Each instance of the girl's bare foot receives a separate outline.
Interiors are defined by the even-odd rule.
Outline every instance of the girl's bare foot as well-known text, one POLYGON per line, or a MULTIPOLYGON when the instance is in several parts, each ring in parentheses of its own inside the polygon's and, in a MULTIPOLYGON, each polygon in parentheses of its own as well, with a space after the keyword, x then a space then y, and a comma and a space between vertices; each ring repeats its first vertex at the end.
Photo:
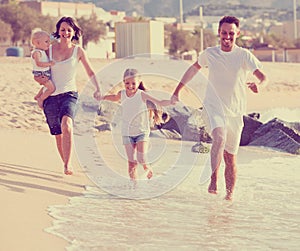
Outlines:
POLYGON ((150 179, 153 177, 153 171, 149 168, 148 167, 145 171, 147 172, 147 178, 150 179))

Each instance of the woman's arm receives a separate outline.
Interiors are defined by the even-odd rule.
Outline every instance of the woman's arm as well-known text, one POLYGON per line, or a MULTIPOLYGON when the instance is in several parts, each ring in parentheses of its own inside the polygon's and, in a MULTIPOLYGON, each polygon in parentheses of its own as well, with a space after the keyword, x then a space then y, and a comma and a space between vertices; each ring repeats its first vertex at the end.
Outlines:
POLYGON ((96 89, 94 93, 94 98, 98 100, 102 99, 101 98, 101 95, 100 86, 98 82, 94 72, 88 59, 84 50, 80 47, 78 49, 78 60, 82 62, 83 65, 85 70, 91 81, 94 85, 96 89))

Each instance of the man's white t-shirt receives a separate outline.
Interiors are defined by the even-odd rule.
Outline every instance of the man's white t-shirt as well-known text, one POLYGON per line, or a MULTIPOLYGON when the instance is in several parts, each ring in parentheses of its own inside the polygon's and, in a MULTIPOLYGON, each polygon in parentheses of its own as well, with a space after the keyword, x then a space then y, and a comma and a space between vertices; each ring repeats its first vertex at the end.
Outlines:
POLYGON ((251 72, 253 73, 256 69, 260 69, 262 66, 258 59, 248 50, 237 46, 234 46, 233 50, 229 52, 222 51, 220 46, 216 46, 208 48, 201 53, 198 58, 198 62, 201 67, 207 66, 209 71, 208 79, 209 83, 204 101, 204 105, 216 107, 218 103, 222 104, 225 116, 239 116, 245 114, 246 110, 246 93, 247 87, 246 83, 248 74, 251 72))

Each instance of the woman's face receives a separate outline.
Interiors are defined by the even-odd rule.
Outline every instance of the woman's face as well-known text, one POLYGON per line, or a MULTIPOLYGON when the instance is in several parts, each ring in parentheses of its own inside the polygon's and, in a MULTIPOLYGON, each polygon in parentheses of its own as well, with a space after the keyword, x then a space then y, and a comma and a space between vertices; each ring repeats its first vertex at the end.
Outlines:
POLYGON ((73 28, 67 23, 66 22, 62 22, 60 26, 59 32, 60 38, 60 39, 64 39, 69 40, 71 41, 75 34, 75 32, 73 28))
POLYGON ((134 94, 136 92, 138 83, 138 79, 135 77, 128 77, 124 79, 125 89, 127 94, 134 94))

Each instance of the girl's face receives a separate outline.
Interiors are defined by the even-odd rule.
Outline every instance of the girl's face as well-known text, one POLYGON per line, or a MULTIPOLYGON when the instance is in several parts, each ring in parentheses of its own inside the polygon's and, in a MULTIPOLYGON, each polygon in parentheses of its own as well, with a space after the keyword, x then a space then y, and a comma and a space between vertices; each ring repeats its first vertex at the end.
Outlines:
POLYGON ((133 95, 136 93, 138 84, 138 80, 137 77, 128 77, 124 79, 124 81, 126 93, 128 96, 133 95))
POLYGON ((66 22, 62 22, 60 26, 59 33, 61 41, 62 40, 69 40, 71 41, 75 34, 75 32, 73 28, 67 23, 66 22))

